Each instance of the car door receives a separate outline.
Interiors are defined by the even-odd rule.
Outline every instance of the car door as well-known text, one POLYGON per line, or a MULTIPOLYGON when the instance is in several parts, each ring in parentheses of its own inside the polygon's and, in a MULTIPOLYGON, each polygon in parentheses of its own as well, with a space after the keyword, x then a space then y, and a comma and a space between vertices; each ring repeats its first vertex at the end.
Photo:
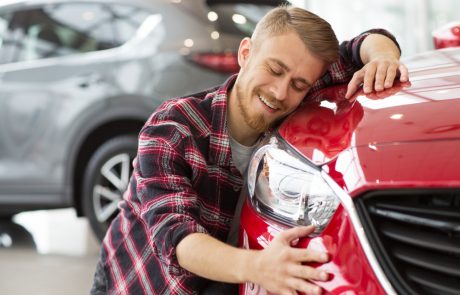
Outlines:
POLYGON ((38 194, 47 195, 48 201, 57 202, 63 193, 64 164, 72 137, 78 132, 79 125, 88 110, 100 111, 104 109, 104 98, 110 95, 111 68, 110 64, 111 56, 102 52, 115 46, 113 42, 113 31, 110 24, 110 16, 104 4, 96 3, 69 3, 49 4, 1 12, 2 36, 0 74, 1 79, 0 96, 0 195, 21 195, 29 197, 38 194))

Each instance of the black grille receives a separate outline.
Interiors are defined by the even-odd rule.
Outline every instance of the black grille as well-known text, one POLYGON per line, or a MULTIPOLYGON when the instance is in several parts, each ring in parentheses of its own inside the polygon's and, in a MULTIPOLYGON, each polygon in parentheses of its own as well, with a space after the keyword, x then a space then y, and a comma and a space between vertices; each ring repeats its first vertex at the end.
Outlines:
POLYGON ((365 230, 378 259, 391 283, 399 294, 460 294, 460 189, 456 190, 422 190, 400 191, 386 191, 372 192, 356 199, 356 205, 365 230))

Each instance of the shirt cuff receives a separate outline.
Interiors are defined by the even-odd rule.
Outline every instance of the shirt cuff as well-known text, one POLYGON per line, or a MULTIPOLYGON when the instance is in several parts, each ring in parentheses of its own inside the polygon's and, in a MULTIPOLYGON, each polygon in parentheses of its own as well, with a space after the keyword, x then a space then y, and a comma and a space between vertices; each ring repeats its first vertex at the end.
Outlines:
POLYGON ((388 31, 384 29, 371 29, 369 30, 364 32, 357 36, 353 41, 355 50, 353 50, 353 60, 354 60, 358 63, 358 67, 361 68, 365 65, 364 64, 361 59, 360 53, 360 49, 363 42, 366 37, 371 34, 380 34, 385 36, 391 39, 399 49, 400 53, 402 53, 400 46, 393 34, 392 34, 388 31))
POLYGON ((202 226, 194 221, 187 221, 174 224, 170 226, 164 226, 165 230, 160 230, 156 235, 152 237, 153 247, 154 245, 154 251, 161 262, 169 268, 169 269, 181 272, 186 271, 185 269, 181 268, 178 262, 176 254, 176 248, 180 241, 188 235, 194 233, 200 233, 209 234, 207 230, 202 226))

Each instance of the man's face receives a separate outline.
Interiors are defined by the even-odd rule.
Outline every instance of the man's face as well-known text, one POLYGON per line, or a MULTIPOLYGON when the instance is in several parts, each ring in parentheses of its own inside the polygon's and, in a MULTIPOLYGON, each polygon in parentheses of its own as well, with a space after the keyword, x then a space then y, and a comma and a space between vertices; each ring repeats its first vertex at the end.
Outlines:
POLYGON ((283 35, 271 37, 263 40, 259 46, 254 46, 249 39, 243 40, 240 46, 239 59, 241 69, 235 87, 239 110, 243 119, 248 126, 258 132, 264 132, 273 124, 296 109, 316 80, 320 78, 325 69, 325 63, 309 51, 295 32, 283 35))

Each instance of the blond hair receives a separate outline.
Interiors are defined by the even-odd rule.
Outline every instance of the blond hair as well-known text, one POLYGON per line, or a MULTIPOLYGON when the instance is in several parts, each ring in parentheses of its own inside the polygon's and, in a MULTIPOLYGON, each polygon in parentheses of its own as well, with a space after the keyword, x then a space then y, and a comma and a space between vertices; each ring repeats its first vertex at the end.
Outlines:
POLYGON ((280 6, 270 11, 260 20, 255 29, 251 38, 255 47, 259 46, 265 38, 279 35, 291 32, 295 32, 303 42, 309 51, 323 60, 326 64, 330 64, 338 60, 339 54, 339 45, 336 36, 329 23, 315 14, 301 8, 288 6, 280 6))

